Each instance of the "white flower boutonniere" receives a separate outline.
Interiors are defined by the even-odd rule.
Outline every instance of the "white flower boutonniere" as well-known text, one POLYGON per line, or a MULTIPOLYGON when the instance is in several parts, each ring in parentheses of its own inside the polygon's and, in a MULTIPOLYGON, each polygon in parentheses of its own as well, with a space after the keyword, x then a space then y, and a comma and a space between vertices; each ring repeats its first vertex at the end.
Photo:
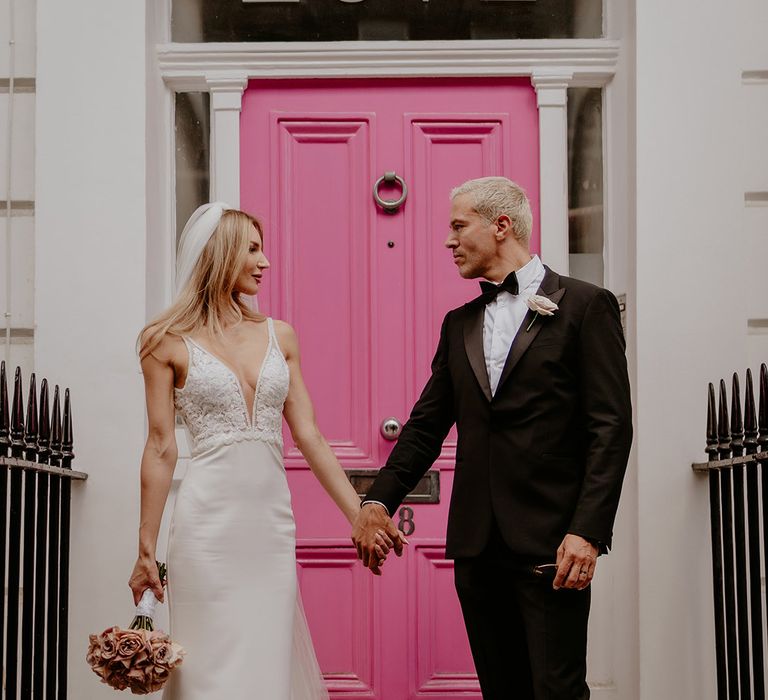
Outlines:
POLYGON ((536 313, 534 317, 526 329, 527 333, 540 315, 545 316, 553 316, 554 314, 559 308, 557 304, 544 296, 534 294, 526 299, 527 306, 536 313))

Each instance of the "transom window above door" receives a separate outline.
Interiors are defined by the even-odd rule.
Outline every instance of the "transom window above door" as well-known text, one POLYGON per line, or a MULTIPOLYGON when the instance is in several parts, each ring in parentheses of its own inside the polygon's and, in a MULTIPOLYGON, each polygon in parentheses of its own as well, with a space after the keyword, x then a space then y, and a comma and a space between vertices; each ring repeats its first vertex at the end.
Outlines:
POLYGON ((234 42, 430 40, 581 38, 598 38, 603 36, 603 0, 172 0, 172 42, 234 42))

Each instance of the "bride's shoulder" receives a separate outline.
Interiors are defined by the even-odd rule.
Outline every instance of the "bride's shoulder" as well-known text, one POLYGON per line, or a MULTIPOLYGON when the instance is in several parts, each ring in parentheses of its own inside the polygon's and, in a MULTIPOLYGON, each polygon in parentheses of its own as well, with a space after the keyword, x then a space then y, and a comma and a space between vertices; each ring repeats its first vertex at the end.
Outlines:
POLYGON ((296 333, 292 326, 287 322, 273 318, 273 324, 278 343, 286 355, 286 357, 298 351, 298 341, 296 333))
POLYGON ((158 343, 152 349, 145 359, 152 359, 162 364, 174 366, 185 363, 187 353, 184 341, 181 336, 170 333, 165 333, 158 343))

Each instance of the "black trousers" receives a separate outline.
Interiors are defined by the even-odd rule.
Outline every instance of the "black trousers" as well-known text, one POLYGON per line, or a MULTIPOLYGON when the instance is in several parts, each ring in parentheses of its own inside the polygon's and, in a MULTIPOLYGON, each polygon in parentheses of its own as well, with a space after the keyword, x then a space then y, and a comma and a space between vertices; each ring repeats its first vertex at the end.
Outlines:
POLYGON ((580 591, 552 588, 552 577, 536 577, 531 570, 534 565, 549 562, 525 560, 515 556, 504 543, 498 530, 494 528, 488 546, 479 557, 455 560, 455 583, 484 700, 587 700, 590 694, 586 681, 587 624, 590 605, 590 588, 580 591))

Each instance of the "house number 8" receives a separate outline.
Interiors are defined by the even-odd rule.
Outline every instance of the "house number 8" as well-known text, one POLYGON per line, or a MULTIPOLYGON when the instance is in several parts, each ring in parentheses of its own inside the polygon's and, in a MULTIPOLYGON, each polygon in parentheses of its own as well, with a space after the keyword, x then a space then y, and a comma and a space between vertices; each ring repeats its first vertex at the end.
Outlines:
POLYGON ((399 518, 398 529, 407 537, 412 535, 415 530, 415 523, 413 519, 414 514, 413 509, 405 505, 404 507, 400 508, 399 512, 400 520, 399 518))

